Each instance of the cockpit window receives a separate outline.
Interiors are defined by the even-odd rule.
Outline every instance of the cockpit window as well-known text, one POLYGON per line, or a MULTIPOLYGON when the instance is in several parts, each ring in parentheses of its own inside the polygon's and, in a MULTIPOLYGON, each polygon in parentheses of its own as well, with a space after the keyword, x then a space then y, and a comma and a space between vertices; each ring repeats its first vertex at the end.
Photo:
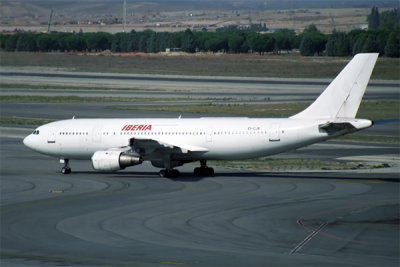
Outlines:
POLYGON ((39 130, 35 130, 34 132, 33 130, 33 135, 39 135, 39 130))

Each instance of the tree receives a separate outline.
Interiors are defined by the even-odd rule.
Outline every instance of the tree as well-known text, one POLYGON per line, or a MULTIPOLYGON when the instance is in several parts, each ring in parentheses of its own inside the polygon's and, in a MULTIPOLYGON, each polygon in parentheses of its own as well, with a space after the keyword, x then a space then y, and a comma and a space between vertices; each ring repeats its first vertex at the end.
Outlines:
POLYGON ((378 52, 375 40, 375 38, 371 35, 367 37, 362 48, 362 52, 365 53, 378 52))
POLYGON ((293 30, 285 29, 280 29, 282 30, 277 30, 273 35, 274 40, 275 38, 275 51, 279 54, 281 54, 281 50, 286 50, 287 52, 293 48, 293 41, 295 36, 295 32, 293 30))
POLYGON ((389 10, 385 11, 380 14, 380 27, 385 29, 392 30, 400 30, 400 18, 399 14, 398 9, 392 9, 394 10, 389 10))
POLYGON ((19 38, 19 36, 15 34, 13 35, 9 35, 9 36, 5 42, 5 49, 6 51, 10 51, 11 52, 16 50, 16 46, 19 38))
POLYGON ((6 43, 10 35, 0 34, 0 46, 1 50, 5 50, 6 46, 6 43))
POLYGON ((184 34, 181 47, 183 51, 190 53, 194 53, 196 50, 196 44, 194 36, 191 30, 189 29, 187 29, 184 34))
POLYGON ((86 42, 82 35, 83 34, 71 34, 66 37, 66 43, 68 51, 85 51, 87 48, 86 42))
POLYGON ((89 33, 85 35, 86 37, 87 46, 90 51, 103 51, 107 49, 111 49, 111 45, 113 40, 113 35, 103 32, 98 32, 96 33, 89 33))
POLYGON ((329 37, 326 46, 326 54, 329 56, 347 56, 351 54, 350 42, 345 33, 339 32, 335 32, 330 36, 329 37))
POLYGON ((141 35, 139 38, 138 47, 138 51, 142 52, 146 52, 147 50, 147 37, 145 35, 141 35))
POLYGON ((153 53, 157 52, 157 48, 156 43, 157 34, 156 32, 152 32, 154 33, 150 36, 151 37, 147 39, 147 43, 146 45, 147 51, 145 52, 149 53, 153 53))
POLYGON ((59 48, 58 40, 60 37, 60 35, 54 34, 41 34, 37 36, 36 41, 37 49, 40 51, 55 51, 59 50, 60 46, 59 48))
POLYGON ((314 24, 310 24, 312 25, 308 25, 303 31, 303 34, 317 33, 321 33, 320 32, 314 24))
POLYGON ((385 55, 389 57, 400 57, 400 33, 398 32, 392 32, 389 37, 387 43, 385 47, 385 55))
POLYGON ((315 53, 313 43, 311 37, 308 35, 304 35, 304 36, 301 41, 300 46, 300 54, 303 56, 313 56, 315 53))
POLYGON ((236 33, 231 33, 228 39, 228 42, 229 50, 234 53, 238 53, 242 52, 241 50, 242 46, 245 41, 245 39, 242 33, 243 32, 234 32, 236 33))
POLYGON ((129 52, 131 47, 129 34, 124 32, 120 32, 115 34, 111 45, 111 50, 114 52, 129 52))
POLYGON ((207 40, 204 45, 206 50, 208 51, 217 52, 221 50, 223 50, 224 44, 223 45, 224 41, 225 40, 215 37, 212 38, 207 40))
POLYGON ((367 38, 367 36, 363 34, 358 36, 357 36, 353 46, 352 49, 352 55, 354 55, 362 52, 364 44, 367 38))
POLYGON ((374 6, 371 9, 371 11, 370 16, 369 14, 367 18, 368 24, 368 28, 371 29, 378 29, 379 27, 380 21, 378 8, 374 6))
POLYGON ((27 51, 32 52, 37 50, 35 36, 32 34, 18 34, 19 37, 18 38, 16 45, 16 50, 19 51, 27 51))

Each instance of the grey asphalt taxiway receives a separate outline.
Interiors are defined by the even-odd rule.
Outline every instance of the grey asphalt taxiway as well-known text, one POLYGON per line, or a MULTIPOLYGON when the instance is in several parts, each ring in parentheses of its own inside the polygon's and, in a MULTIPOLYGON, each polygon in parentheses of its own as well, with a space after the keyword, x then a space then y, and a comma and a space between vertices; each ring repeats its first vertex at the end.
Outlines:
MULTIPOLYGON (((329 83, 329 79, 295 79, 244 77, 212 77, 167 75, 125 74, 83 73, 52 71, 37 72, 30 69, 22 70, 16 68, 2 67, 0 78, 3 83, 22 84, 46 85, 48 89, 30 89, 25 87, 19 88, 3 88, 0 92, 0 96, 18 95, 27 96, 68 96, 91 97, 135 97, 139 98, 143 97, 164 98, 180 98, 190 97, 198 100, 211 98, 215 101, 231 102, 278 101, 288 102, 293 101, 313 101, 329 83), (67 87, 74 87, 77 89, 57 89, 56 86, 67 87), (104 87, 114 89, 105 91, 104 87)), ((398 99, 400 82, 395 81, 370 81, 363 100, 383 100, 398 99)))
MULTIPOLYGON (((399 150, 399 145, 326 142, 276 156, 281 157, 323 158, 357 160, 363 158, 380 163, 389 162, 392 168, 339 171, 293 171, 265 172, 215 167, 216 176, 200 178, 191 175, 196 164, 189 164, 179 168, 182 174, 180 178, 170 179, 157 177, 158 170, 147 163, 114 173, 100 173, 93 171, 89 161, 71 161, 73 173, 65 176, 60 173, 61 166, 56 159, 37 154, 22 145, 22 138, 33 129, 2 126, 0 130, 1 198, 0 207, 1 229, 0 266, 7 266, 264 266, 398 266, 400 244, 399 150)), ((1 103, 1 115, 8 116, 59 119, 75 116, 82 117, 176 117, 182 114, 107 109, 108 103, 70 103, 62 104, 40 103, 1 103)), ((386 124, 378 124, 367 130, 369 135, 380 135, 384 132, 393 135, 399 135, 399 120, 386 124)), ((203 115, 186 113, 183 117, 194 117, 203 115)))
MULTIPOLYGON (((94 265, 117 266, 165 266, 172 265, 197 266, 399 266, 399 184, 395 174, 387 174, 376 172, 317 172, 279 173, 243 171, 216 168, 216 176, 199 179, 190 174, 194 165, 189 164, 181 168, 182 178, 170 179, 157 177, 156 170, 147 164, 114 173, 97 173, 92 170, 89 162, 72 161, 72 175, 60 175, 58 160, 36 154, 23 146, 20 139, 10 136, 1 138, 1 266, 89 266, 94 265)), ((17 137, 21 132, 14 131, 17 137)))

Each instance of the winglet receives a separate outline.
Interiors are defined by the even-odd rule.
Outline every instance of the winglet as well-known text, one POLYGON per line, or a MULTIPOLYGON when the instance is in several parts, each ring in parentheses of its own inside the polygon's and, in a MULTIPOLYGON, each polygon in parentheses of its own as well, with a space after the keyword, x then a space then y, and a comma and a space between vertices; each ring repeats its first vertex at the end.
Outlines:
POLYGON ((374 67, 379 54, 377 53, 369 53, 367 54, 357 54, 346 66, 313 103, 307 108, 301 112, 290 118, 303 119, 315 118, 320 119, 351 118, 355 118, 357 112, 374 67))

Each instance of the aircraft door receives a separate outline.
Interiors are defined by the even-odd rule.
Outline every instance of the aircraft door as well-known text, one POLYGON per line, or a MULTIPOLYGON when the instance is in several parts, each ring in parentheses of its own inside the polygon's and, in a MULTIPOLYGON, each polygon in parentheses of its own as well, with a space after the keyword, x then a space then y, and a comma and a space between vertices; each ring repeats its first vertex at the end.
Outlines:
POLYGON ((56 143, 57 128, 52 128, 54 129, 50 129, 49 134, 48 132, 47 143, 56 143))
POLYGON ((280 141, 280 125, 278 124, 272 124, 270 127, 269 141, 280 141))
POLYGON ((211 143, 212 141, 213 132, 213 128, 208 128, 206 134, 206 142, 211 143))
POLYGON ((93 132, 92 137, 93 143, 101 143, 102 137, 102 126, 96 126, 93 128, 93 132))

